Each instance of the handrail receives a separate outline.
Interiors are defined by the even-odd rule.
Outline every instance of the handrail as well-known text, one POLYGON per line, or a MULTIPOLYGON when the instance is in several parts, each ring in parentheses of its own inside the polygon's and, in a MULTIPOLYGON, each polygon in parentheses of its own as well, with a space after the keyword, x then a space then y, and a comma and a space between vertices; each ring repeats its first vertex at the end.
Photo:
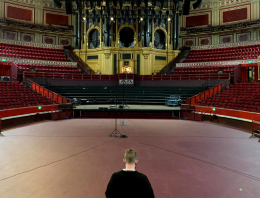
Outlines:
POLYGON ((29 72, 25 71, 24 73, 23 71, 24 78, 29 78, 42 77, 64 79, 75 79, 73 78, 80 79, 93 79, 97 80, 97 76, 99 76, 98 79, 100 80, 104 79, 105 81, 107 78, 107 76, 116 78, 117 79, 127 79, 146 80, 196 80, 221 79, 229 79, 230 77, 229 78, 230 75, 226 73, 224 74, 186 74, 180 75, 176 74, 166 75, 148 75, 128 74, 124 74, 104 75, 82 74, 76 73, 63 73, 43 72, 29 72))
POLYGON ((176 67, 176 63, 178 63, 181 59, 183 55, 184 55, 187 50, 191 50, 189 49, 185 49, 181 51, 177 56, 178 57, 176 57, 172 60, 165 66, 160 70, 159 74, 166 74, 171 71, 171 68, 172 70, 175 65, 176 67))
POLYGON ((49 90, 41 86, 29 79, 28 82, 31 86, 32 89, 38 93, 39 93, 43 96, 53 100, 59 103, 60 104, 67 103, 67 99, 64 97, 49 90))
POLYGON ((71 46, 67 46, 69 47, 64 47, 64 48, 69 50, 70 54, 72 57, 84 71, 88 74, 94 74, 94 70, 91 69, 87 64, 83 62, 81 58, 76 55, 71 46))
POLYGON ((219 83, 218 85, 198 94, 187 99, 185 102, 187 104, 193 105, 197 103, 199 101, 197 100, 202 100, 207 99, 207 98, 217 94, 217 93, 221 92, 222 88, 222 83, 219 83))

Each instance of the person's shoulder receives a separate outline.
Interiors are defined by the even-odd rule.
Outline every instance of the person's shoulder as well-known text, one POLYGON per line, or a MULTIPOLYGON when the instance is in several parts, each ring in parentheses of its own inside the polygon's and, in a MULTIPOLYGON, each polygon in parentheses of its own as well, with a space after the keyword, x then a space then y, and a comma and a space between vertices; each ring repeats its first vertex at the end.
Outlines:
POLYGON ((118 176, 123 174, 124 172, 122 169, 121 171, 115 172, 111 175, 113 176, 118 176))
POLYGON ((136 172, 136 173, 138 176, 143 178, 147 178, 148 177, 144 174, 137 171, 136 172))

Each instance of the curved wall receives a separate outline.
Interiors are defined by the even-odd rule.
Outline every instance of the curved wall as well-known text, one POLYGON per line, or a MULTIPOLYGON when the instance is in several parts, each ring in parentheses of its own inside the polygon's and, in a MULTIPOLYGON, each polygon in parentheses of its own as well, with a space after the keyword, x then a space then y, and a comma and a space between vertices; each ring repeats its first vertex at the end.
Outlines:
MULTIPOLYGON (((0 3, 0 18, 24 23, 31 24, 46 26, 50 25, 54 27, 61 27, 60 24, 69 25, 73 25, 72 15, 66 15, 65 6, 64 1, 61 9, 55 7, 51 0, 2 0, 0 3)), ((20 41, 41 43, 45 44, 60 45, 71 45, 73 41, 73 31, 67 32, 62 32, 42 30, 26 27, 5 24, 1 24, 0 29, 0 38, 20 41)))
MULTIPOLYGON (((214 1, 208 0, 204 0, 203 4, 197 9, 193 10, 191 6, 190 15, 181 17, 181 26, 184 27, 193 26, 196 28, 201 28, 210 26, 231 25, 229 24, 241 23, 249 21, 256 20, 260 18, 259 9, 259 0, 239 0, 235 1, 225 0, 214 1)), ((228 43, 241 42, 260 39, 260 25, 255 25, 242 28, 238 28, 235 30, 227 30, 212 32, 191 34, 184 32, 181 33, 181 42, 180 42, 182 46, 197 46, 212 45, 228 43)))

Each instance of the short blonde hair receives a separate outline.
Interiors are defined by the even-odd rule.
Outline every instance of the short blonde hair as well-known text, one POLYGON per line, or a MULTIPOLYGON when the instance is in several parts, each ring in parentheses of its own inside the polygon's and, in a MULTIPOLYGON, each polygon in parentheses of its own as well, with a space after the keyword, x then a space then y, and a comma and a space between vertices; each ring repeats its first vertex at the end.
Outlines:
POLYGON ((124 158, 127 164, 134 164, 137 159, 137 152, 133 149, 129 148, 131 149, 128 149, 125 151, 124 158))

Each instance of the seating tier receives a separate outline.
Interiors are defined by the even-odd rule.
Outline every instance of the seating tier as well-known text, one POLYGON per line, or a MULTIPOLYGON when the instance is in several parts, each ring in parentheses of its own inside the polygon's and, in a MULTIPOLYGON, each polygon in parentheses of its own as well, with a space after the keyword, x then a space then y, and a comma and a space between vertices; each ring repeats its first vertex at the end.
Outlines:
POLYGON ((260 44, 256 44, 258 45, 251 45, 234 47, 222 48, 211 49, 199 50, 191 50, 188 59, 184 59, 184 63, 193 62, 204 62, 223 61, 237 60, 252 59, 256 59, 260 54, 260 44))
POLYGON ((197 103, 197 105, 206 106, 218 107, 232 109, 247 111, 256 112, 260 112, 260 84, 258 83, 238 83, 233 86, 219 93, 218 94, 197 103))
POLYGON ((13 82, 0 81, 0 94, 1 92, 0 99, 0 110, 7 109, 17 108, 26 107, 32 106, 47 105, 55 104, 55 102, 30 89, 22 85, 17 82, 13 82))
POLYGON ((63 51, 63 49, 57 49, 49 48, 35 47, 19 45, 12 44, 0 43, 0 57, 9 57, 25 59, 47 60, 52 61, 63 61, 67 62, 71 61, 67 58, 66 57, 63 51))

